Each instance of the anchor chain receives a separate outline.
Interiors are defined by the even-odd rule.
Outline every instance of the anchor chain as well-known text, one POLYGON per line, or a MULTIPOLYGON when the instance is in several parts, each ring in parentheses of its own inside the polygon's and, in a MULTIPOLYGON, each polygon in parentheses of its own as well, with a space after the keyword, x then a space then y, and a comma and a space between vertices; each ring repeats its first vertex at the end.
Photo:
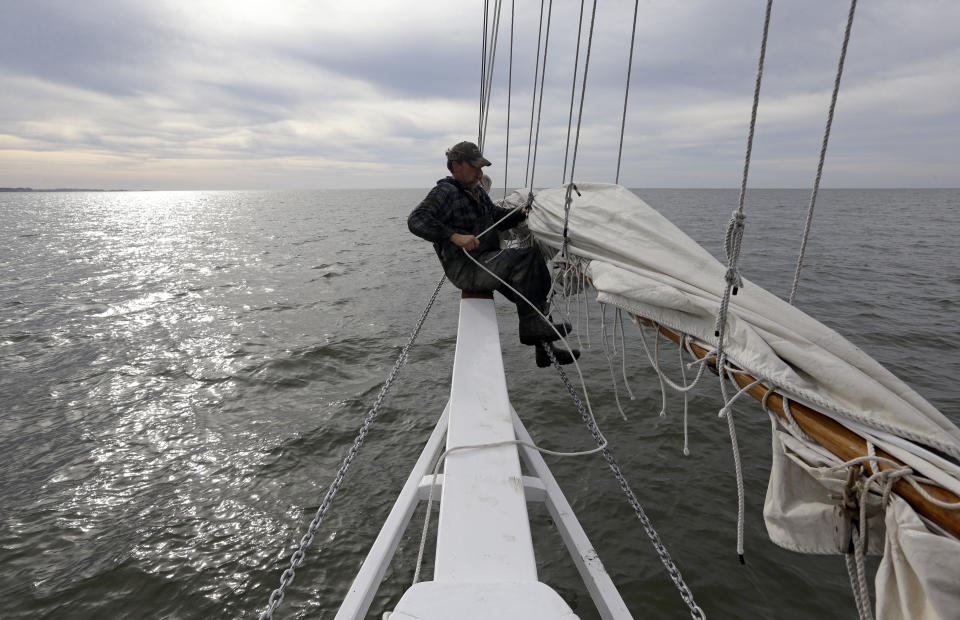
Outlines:
POLYGON ((636 514, 661 561, 690 611, 691 617, 697 620, 705 620, 706 614, 696 603, 692 593, 652 524, 629 485, 625 477, 595 424, 587 413, 574 387, 558 362, 551 347, 545 348, 586 425, 601 449, 603 456, 636 514))
POLYGON ((292 554, 289 567, 282 573, 280 586, 271 593, 266 610, 259 616, 259 620, 272 620, 274 613, 284 599, 285 590, 294 580, 295 570, 301 566, 305 558, 306 551, 311 544, 322 521, 341 485, 347 471, 360 449, 375 420, 379 414, 379 410, 395 379, 406 360, 410 349, 417 337, 436 298, 446 279, 445 275, 439 281, 429 301, 420 316, 392 370, 382 387, 377 399, 368 414, 350 450, 331 484, 306 533, 302 538, 298 549, 292 554))

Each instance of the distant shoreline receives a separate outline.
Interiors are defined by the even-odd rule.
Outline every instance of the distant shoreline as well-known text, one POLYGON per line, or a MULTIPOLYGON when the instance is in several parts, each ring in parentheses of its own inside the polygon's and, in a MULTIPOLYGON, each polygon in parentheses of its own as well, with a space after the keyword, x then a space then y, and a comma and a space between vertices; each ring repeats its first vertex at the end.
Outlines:
POLYGON ((149 191, 147 190, 108 189, 65 188, 45 189, 37 189, 26 187, 8 188, 4 187, 0 187, 0 192, 117 192, 140 191, 149 191))

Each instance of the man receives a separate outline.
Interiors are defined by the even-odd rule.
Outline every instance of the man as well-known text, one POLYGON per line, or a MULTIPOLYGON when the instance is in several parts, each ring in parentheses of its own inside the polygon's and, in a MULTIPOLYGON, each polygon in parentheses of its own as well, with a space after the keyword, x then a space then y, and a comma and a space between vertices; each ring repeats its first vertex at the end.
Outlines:
MULTIPOLYGON (((471 256, 529 300, 546 316, 548 312, 548 296, 551 281, 548 267, 536 248, 518 248, 500 249, 498 237, 494 231, 478 236, 508 214, 509 210, 494 205, 480 184, 483 167, 492 165, 472 142, 460 142, 446 152, 447 167, 452 176, 441 179, 409 216, 408 227, 413 234, 432 242, 447 277, 461 290, 472 292, 498 291, 517 305, 520 342, 536 347, 536 362, 539 367, 550 366, 549 347, 561 364, 568 364, 579 356, 579 351, 568 352, 551 344, 559 336, 530 305, 473 261, 471 256)), ((510 229, 526 219, 526 208, 519 210, 497 225, 498 230, 510 229)), ((565 336, 572 328, 567 322, 553 326, 565 336)))

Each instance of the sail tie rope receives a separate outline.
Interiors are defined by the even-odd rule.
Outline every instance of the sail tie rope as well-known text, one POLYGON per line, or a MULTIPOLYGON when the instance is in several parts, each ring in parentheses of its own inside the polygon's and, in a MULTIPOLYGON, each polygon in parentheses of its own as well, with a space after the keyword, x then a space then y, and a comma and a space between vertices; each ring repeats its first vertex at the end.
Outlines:
POLYGON ((300 545, 291 557, 289 567, 282 573, 280 586, 271 593, 266 610, 259 615, 260 620, 271 620, 276 610, 283 601, 285 590, 294 580, 296 569, 302 565, 306 554, 325 515, 333 501, 343 481, 347 471, 355 458, 379 413, 381 407, 393 383, 407 359, 410 350, 416 339, 447 277, 443 276, 438 282, 408 339, 383 385, 373 406, 367 415, 359 432, 333 480, 305 535, 301 538, 300 545))
POLYGON ((588 413, 562 367, 558 362, 552 350, 548 347, 547 352, 559 374, 568 392, 580 413, 582 419, 599 446, 606 462, 612 471, 646 533, 667 572, 690 611, 694 619, 705 619, 706 615, 696 603, 692 593, 652 524, 629 485, 592 416, 588 413))
POLYGON ((849 460, 839 465, 828 468, 824 471, 847 471, 848 475, 841 498, 842 506, 850 524, 852 554, 848 551, 844 556, 858 613, 861 620, 872 620, 873 616, 866 576, 865 558, 867 551, 868 524, 867 515, 868 496, 874 484, 878 485, 881 496, 881 507, 885 509, 888 504, 890 492, 893 484, 897 479, 911 476, 913 472, 911 468, 901 465, 890 459, 876 455, 873 443, 867 440, 868 455, 849 460), (875 463, 877 471, 863 479, 863 464, 875 463), (891 468, 882 470, 878 467, 880 463, 890 464, 891 468), (856 527, 852 526, 856 514, 856 527))
POLYGON ((706 357, 694 361, 688 364, 688 366, 698 365, 700 367, 694 380, 692 383, 687 384, 684 377, 683 385, 679 385, 671 380, 662 370, 658 362, 651 354, 647 343, 643 326, 638 321, 637 325, 641 335, 641 342, 647 355, 648 359, 660 378, 662 383, 665 383, 677 392, 686 393, 692 390, 700 380, 707 362, 713 358, 710 352, 706 357))
POLYGON ((636 400, 636 396, 633 393, 628 380, 626 366, 626 354, 625 337, 621 309, 617 306, 616 311, 617 328, 619 326, 621 349, 622 354, 621 359, 621 368, 626 390, 631 400, 636 400))
POLYGON ((801 242, 801 246, 797 262, 795 276, 789 299, 791 306, 795 303, 798 290, 807 242, 811 227, 816 200, 822 176, 826 153, 836 106, 841 79, 855 12, 857 0, 851 0, 846 27, 832 93, 825 130, 820 152, 817 170, 809 204, 807 216, 801 242))
POLYGON ((613 365, 613 359, 616 355, 616 323, 613 324, 612 343, 608 346, 606 323, 606 304, 601 304, 601 335, 603 346, 603 352, 609 368, 616 406, 623 420, 628 421, 627 416, 624 411, 620 401, 615 371, 613 365))

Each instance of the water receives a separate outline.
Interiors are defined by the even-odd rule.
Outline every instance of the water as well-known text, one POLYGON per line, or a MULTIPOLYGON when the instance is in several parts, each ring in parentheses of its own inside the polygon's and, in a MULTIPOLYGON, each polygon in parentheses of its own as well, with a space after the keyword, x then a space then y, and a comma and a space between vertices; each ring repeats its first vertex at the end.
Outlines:
MULTIPOLYGON (((424 191, 70 193, 0 194, 0 326, 0 453, 0 604, 8 618, 250 618, 263 607, 440 275, 432 248, 406 232, 405 217, 424 191)), ((595 411, 621 465, 700 603, 710 617, 854 617, 855 611, 841 558, 806 557, 779 549, 767 541, 761 515, 769 458, 768 422, 757 406, 742 407, 738 420, 747 488, 746 567, 738 564, 735 551, 736 495, 725 423, 717 418, 719 386, 707 381, 692 398, 691 457, 682 457, 681 399, 670 396, 668 417, 660 418, 658 385, 635 338, 628 354, 635 401, 626 400, 628 423, 617 415, 605 361, 598 347, 584 352, 595 411)), ((957 310, 960 305, 959 190, 828 190, 821 192, 798 304, 881 361, 956 422, 960 416, 957 310)), ((455 341, 458 295, 448 284, 281 608, 281 617, 331 617, 445 403, 455 341)), ((685 609, 602 459, 547 459, 632 611, 643 618, 685 617, 685 609)), ((591 441, 552 371, 534 369, 531 351, 517 343, 514 312, 498 300, 511 399, 538 443, 557 449, 587 448, 591 441)), ((746 277, 787 297, 808 197, 804 190, 751 191, 742 265, 746 277)), ((638 190, 639 194, 718 256, 725 223, 738 198, 734 190, 638 190)), ((541 574, 584 619, 597 616, 543 509, 531 508, 541 574)), ((415 525, 407 534, 372 611, 390 610, 412 578, 420 530, 415 525)))

